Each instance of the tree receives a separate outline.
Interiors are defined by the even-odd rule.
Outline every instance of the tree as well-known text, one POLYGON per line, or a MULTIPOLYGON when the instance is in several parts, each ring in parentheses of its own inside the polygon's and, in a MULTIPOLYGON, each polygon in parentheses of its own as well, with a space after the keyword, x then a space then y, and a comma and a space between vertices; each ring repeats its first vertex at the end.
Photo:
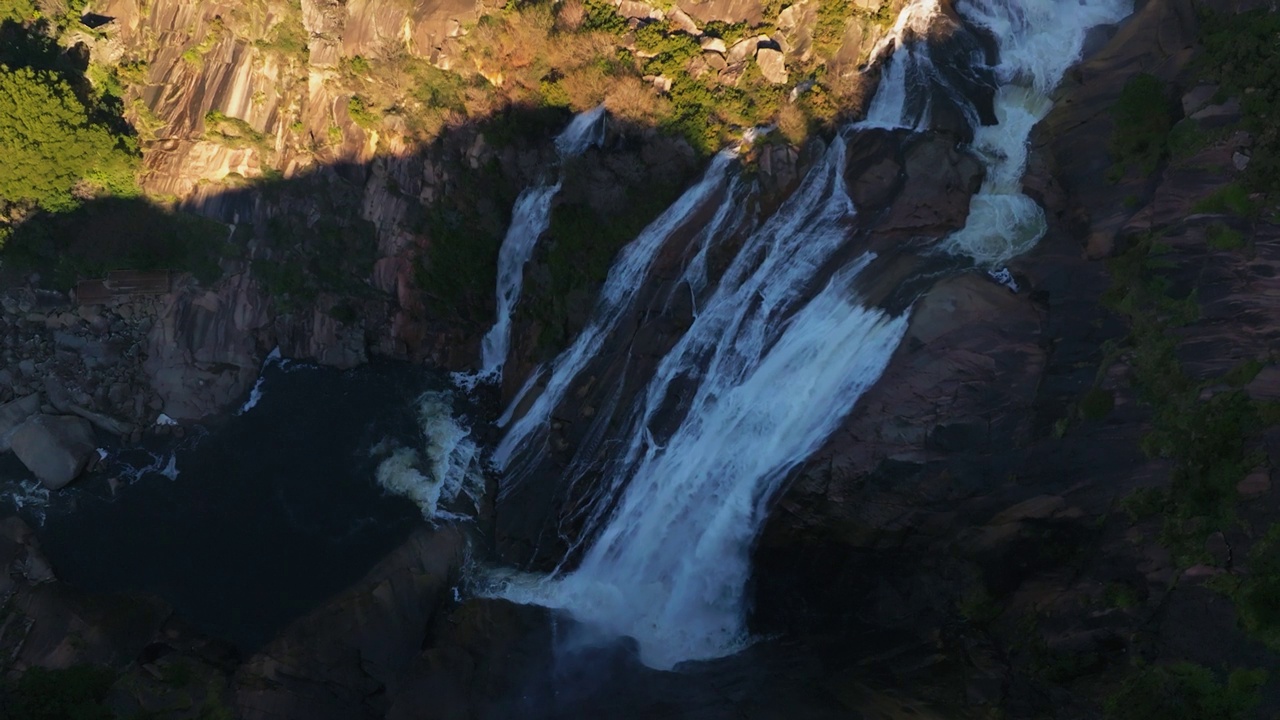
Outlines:
POLYGON ((137 194, 135 175, 138 151, 132 138, 114 135, 107 127, 91 121, 86 107, 63 79, 50 71, 0 66, 0 169, 0 203, 32 204, 49 211, 63 211, 76 207, 77 198, 104 192, 116 195, 137 194))

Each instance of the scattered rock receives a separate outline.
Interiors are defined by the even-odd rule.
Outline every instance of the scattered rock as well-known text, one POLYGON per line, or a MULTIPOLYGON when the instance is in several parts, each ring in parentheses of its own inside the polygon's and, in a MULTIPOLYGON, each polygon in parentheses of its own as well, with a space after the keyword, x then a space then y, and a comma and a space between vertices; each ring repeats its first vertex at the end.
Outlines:
POLYGON ((11 448, 11 439, 17 428, 31 416, 37 413, 40 407, 40 398, 38 394, 31 394, 0 406, 0 452, 8 452, 11 448))
POLYGON ((1181 102, 1184 116, 1190 116, 1207 105, 1218 92, 1219 86, 1215 84, 1204 84, 1195 87, 1183 95, 1181 102))
POLYGON ((667 13, 667 19, 679 30, 693 36, 698 37, 702 35, 702 31, 698 27, 694 20, 687 14, 678 8, 667 13))
POLYGON ((786 69, 784 55, 780 50, 761 47, 756 54, 756 60, 765 79, 774 84, 785 84, 788 80, 788 73, 786 69))
POLYGON ((30 418, 14 431, 11 442, 14 453, 33 474, 50 490, 59 490, 81 474, 92 458, 96 456, 96 444, 91 426, 87 420, 77 417, 40 414, 30 418))
POLYGON ((740 40, 729 48, 726 56, 726 60, 729 65, 745 62, 756 53, 758 42, 758 38, 752 37, 740 40))
POLYGON ((700 42, 701 47, 704 52, 715 53, 723 55, 727 52, 727 47, 723 39, 714 37, 703 37, 700 42))
POLYGON ((134 429, 132 425, 103 414, 95 412, 79 405, 73 405, 70 409, 72 413, 85 419, 100 429, 122 438, 129 437, 134 429))
POLYGON ((1259 470, 1250 474, 1238 483, 1236 487, 1238 493, 1244 497, 1257 497, 1265 494, 1269 492, 1271 488, 1271 482, 1268 474, 1266 470, 1259 470))

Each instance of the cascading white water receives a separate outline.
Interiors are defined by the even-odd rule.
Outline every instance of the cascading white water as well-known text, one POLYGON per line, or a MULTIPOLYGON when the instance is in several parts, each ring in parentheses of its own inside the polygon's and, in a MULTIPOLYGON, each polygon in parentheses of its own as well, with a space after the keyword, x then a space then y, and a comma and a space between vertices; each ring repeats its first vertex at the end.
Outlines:
POLYGON ((518 198, 513 209, 512 220, 500 249, 497 270, 497 310, 495 323, 482 340, 482 363, 479 377, 498 379, 508 354, 511 315, 522 290, 524 267, 531 257, 537 240, 549 225, 552 200, 560 188, 560 182, 550 186, 544 185, 526 189, 518 198))
MULTIPOLYGON (((460 376, 456 379, 464 386, 474 386, 478 381, 499 381, 509 348, 511 316, 522 290, 524 267, 532 256, 537 240, 549 227, 552 201, 560 188, 560 182, 550 185, 544 184, 524 190, 514 205, 511 222, 500 248, 497 272, 496 322, 482 340, 482 361, 480 370, 472 376, 460 376)), ((580 155, 593 146, 603 142, 605 130, 605 109, 603 105, 576 115, 556 139, 555 143, 559 157, 563 160, 580 155)))
POLYGON ((601 105, 591 110, 580 113, 571 121, 555 142, 558 154, 563 159, 580 155, 592 146, 603 143, 605 131, 605 107, 601 105))
POLYGON ((851 282, 871 258, 867 255, 840 272, 806 304, 820 270, 848 240, 849 220, 856 214, 843 181, 844 143, 837 137, 822 162, 775 215, 748 239, 688 331, 660 364, 637 405, 625 446, 611 467, 597 515, 587 525, 604 524, 578 569, 563 578, 508 591, 506 596, 568 609, 578 620, 639 641, 642 660, 652 667, 669 668, 681 661, 721 656, 746 640, 741 594, 749 569, 748 549, 776 488, 789 470, 814 452, 884 368, 905 328, 905 318, 890 319, 883 312, 860 307, 852 295, 851 282), (684 418, 668 438, 655 438, 649 428, 677 382, 693 396, 684 401, 684 418), (607 498, 625 483, 626 488, 616 509, 606 517, 607 498))
MULTIPOLYGON (((852 284, 873 258, 866 253, 839 271, 820 289, 813 284, 848 239, 848 221, 856 214, 843 182, 844 144, 840 138, 771 219, 751 235, 682 338, 658 366, 619 435, 622 447, 608 463, 583 534, 593 540, 575 571, 546 578, 507 577, 497 592, 510 599, 566 609, 579 621, 610 634, 636 638, 644 664, 663 669, 732 652, 746 643, 744 598, 751 546, 781 480, 819 447, 883 371, 907 328, 906 315, 895 318, 857 303, 852 284)), ((973 242, 956 244, 956 238, 1002 232, 1016 235, 1029 222, 1019 207, 1002 217, 977 207, 999 195, 1017 194, 1029 128, 1047 110, 1039 105, 1080 51, 1080 41, 1090 25, 1121 20, 1126 13, 1117 1, 975 0, 965 14, 996 32, 1002 53, 996 127, 978 129, 976 144, 992 166, 967 228, 947 241, 954 251, 975 254, 982 248, 973 242)), ((552 370, 545 406, 523 416, 530 424, 508 433, 500 450, 500 467, 544 424, 572 378, 598 349, 615 319, 621 292, 611 273, 611 294, 588 328, 552 370)), ((917 128, 930 114, 907 111, 911 64, 924 62, 900 42, 863 127, 917 128)), ((898 26, 899 36, 925 22, 934 0, 921 0, 898 26)), ((624 256, 627 298, 649 265, 624 256)), ((997 257, 1026 248, 1015 237, 997 257)))
POLYGON ((1132 12, 1132 0, 967 0, 958 10, 968 21, 988 28, 997 40, 1001 60, 996 69, 999 87, 994 101, 998 124, 977 129, 972 147, 984 158, 988 173, 979 192, 972 198, 967 225, 940 244, 941 251, 971 258, 981 267, 994 268, 1035 246, 1048 228, 1042 207, 1021 192, 1021 179, 1026 167, 1030 131, 1052 108, 1051 94, 1068 68, 1079 59, 1088 31, 1095 26, 1118 22, 1132 12))
POLYGON ((629 308, 665 240, 688 221, 710 196, 725 185, 731 161, 736 155, 730 151, 725 151, 716 156, 702 178, 646 228, 620 252, 609 272, 590 321, 570 346, 551 362, 545 387, 522 416, 512 421, 513 414, 533 385, 533 376, 511 404, 498 424, 510 426, 492 455, 496 468, 505 469, 515 453, 523 449, 534 436, 544 432, 550 414, 563 398, 571 382, 600 349, 606 338, 629 308))

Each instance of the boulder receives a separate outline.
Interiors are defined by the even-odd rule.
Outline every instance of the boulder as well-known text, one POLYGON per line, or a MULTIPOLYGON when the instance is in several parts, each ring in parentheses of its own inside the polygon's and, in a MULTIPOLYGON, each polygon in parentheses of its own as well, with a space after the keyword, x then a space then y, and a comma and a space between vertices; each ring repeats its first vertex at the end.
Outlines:
POLYGON ((717 53, 723 56, 727 51, 727 47, 723 39, 716 37, 703 37, 700 42, 700 46, 704 52, 717 53))
POLYGON ((788 75, 783 54, 780 50, 762 47, 756 52, 756 60, 765 79, 774 84, 785 84, 788 80, 788 75))
POLYGON ((78 417, 39 414, 30 418, 14 431, 11 442, 13 451, 28 469, 50 490, 59 490, 81 474, 96 453, 96 444, 90 422, 78 417))
POLYGON ((40 395, 33 393, 0 406, 0 452, 8 452, 11 448, 11 440, 18 427, 24 423, 30 416, 38 412, 40 407, 40 395))
POLYGON ((749 37, 741 40, 729 47, 726 60, 730 65, 746 61, 756 52, 759 41, 757 37, 749 37))

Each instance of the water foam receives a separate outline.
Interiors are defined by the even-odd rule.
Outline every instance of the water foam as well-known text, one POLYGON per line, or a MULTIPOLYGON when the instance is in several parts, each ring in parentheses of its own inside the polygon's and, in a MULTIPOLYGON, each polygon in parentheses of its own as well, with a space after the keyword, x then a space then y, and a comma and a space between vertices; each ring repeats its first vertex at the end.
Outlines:
POLYGON ((460 517, 441 507, 465 497, 477 503, 484 490, 484 478, 480 465, 479 449, 471 437, 471 432, 454 414, 451 395, 447 392, 435 391, 425 393, 416 400, 416 408, 422 443, 421 448, 409 448, 385 441, 374 448, 372 454, 383 457, 375 471, 375 481, 389 492, 406 497, 419 506, 427 520, 456 519, 460 517))
POLYGON ((1026 168, 1031 130, 1052 108, 1051 94, 1068 68, 1080 58, 1087 32, 1095 26, 1119 22, 1132 11, 1132 0, 1083 0, 1069 3, 1052 0, 969 0, 959 10, 968 21, 988 28, 997 39, 1001 59, 995 70, 1000 84, 993 103, 998 124, 976 129, 973 148, 986 162, 987 175, 979 192, 972 197, 967 225, 940 244, 941 251, 971 258, 978 266, 992 270, 1034 246, 1048 230, 1043 208, 1021 192, 1021 180, 1026 168))

